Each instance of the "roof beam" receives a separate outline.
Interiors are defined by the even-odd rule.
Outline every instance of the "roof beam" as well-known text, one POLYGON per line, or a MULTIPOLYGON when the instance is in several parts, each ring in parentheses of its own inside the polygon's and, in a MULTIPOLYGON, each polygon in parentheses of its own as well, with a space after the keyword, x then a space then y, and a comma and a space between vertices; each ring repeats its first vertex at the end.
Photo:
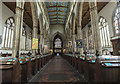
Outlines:
POLYGON ((55 7, 59 7, 68 8, 67 6, 59 6, 55 5, 57 6, 47 6, 47 8, 55 7))
POLYGON ((51 16, 67 16, 65 15, 55 14, 57 15, 48 15, 51 16))
POLYGON ((54 24, 49 24, 52 25, 65 25, 61 23, 52 23, 54 24))
POLYGON ((66 11, 55 10, 53 11, 47 11, 50 12, 62 12, 66 13, 66 11))
POLYGON ((55 19, 66 19, 64 18, 50 18, 50 20, 55 19))
POLYGON ((52 21, 49 22, 64 22, 66 21, 59 20, 56 20, 52 21))

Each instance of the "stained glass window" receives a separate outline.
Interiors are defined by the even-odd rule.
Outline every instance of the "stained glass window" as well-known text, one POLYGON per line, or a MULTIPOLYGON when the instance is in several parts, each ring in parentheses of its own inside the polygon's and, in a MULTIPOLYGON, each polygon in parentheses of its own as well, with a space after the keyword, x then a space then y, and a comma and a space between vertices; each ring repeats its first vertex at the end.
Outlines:
POLYGON ((118 6, 115 11, 113 19, 113 24, 115 32, 116 37, 118 35, 120 35, 120 7, 118 6))
POLYGON ((2 47, 5 48, 12 48, 13 38, 14 30, 15 22, 14 24, 14 19, 15 18, 11 17, 7 19, 5 23, 4 31, 3 32, 3 36, 2 47))
POLYGON ((106 47, 110 47, 111 45, 110 39, 109 28, 108 23, 104 17, 100 17, 99 22, 99 29, 101 42, 101 46, 105 48, 106 47))
POLYGON ((55 48, 61 48, 61 39, 57 38, 55 41, 55 48))

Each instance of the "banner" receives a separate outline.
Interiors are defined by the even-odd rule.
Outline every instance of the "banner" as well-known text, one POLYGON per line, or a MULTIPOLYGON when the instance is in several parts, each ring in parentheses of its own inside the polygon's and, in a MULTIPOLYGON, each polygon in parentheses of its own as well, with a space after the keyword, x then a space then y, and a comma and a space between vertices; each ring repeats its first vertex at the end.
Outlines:
POLYGON ((76 40, 76 44, 78 48, 82 48, 82 39, 78 40, 76 40))
POLYGON ((38 39, 37 38, 33 38, 32 41, 32 49, 38 49, 38 39))

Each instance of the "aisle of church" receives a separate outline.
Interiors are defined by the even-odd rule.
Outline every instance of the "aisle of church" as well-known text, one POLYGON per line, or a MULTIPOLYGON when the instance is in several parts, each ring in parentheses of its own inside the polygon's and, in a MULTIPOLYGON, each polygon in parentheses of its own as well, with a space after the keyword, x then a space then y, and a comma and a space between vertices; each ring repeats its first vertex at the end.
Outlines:
POLYGON ((0 31, 0 73, 1 78, 0 83, 20 83, 18 84, 27 83, 51 83, 51 84, 60 82, 65 83, 75 83, 90 82, 94 83, 105 82, 120 82, 120 0, 0 0, 0 31))
POLYGON ((31 84, 31 82, 75 82, 73 83, 78 82, 86 82, 86 80, 72 67, 66 60, 61 57, 63 56, 55 56, 40 72, 37 72, 39 73, 35 75, 32 80, 30 80, 30 84, 31 84))

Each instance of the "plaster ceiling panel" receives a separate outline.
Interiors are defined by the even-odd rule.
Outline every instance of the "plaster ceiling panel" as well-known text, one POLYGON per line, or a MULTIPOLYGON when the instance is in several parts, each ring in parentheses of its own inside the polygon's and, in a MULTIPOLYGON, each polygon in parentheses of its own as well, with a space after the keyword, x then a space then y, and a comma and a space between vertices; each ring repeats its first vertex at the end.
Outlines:
POLYGON ((67 18, 64 16, 58 16, 58 18, 67 18))
POLYGON ((58 7, 58 10, 63 11, 67 11, 67 8, 62 7, 58 7))
POLYGON ((67 13, 62 12, 58 12, 58 14, 62 15, 66 15, 67 13))
POLYGON ((60 2, 58 2, 58 5, 63 6, 68 6, 68 3, 60 2))
POLYGON ((58 12, 50 12, 47 14, 52 15, 58 14, 58 12))
POLYGON ((46 10, 51 11, 57 10, 57 8, 55 7, 51 8, 53 7, 49 8, 46 10))
POLYGON ((46 6, 55 6, 57 4, 54 2, 46 2, 46 6))
POLYGON ((49 21, 55 21, 59 19, 53 19, 49 21))
POLYGON ((50 16, 50 20, 52 18, 57 18, 57 16, 50 16))

